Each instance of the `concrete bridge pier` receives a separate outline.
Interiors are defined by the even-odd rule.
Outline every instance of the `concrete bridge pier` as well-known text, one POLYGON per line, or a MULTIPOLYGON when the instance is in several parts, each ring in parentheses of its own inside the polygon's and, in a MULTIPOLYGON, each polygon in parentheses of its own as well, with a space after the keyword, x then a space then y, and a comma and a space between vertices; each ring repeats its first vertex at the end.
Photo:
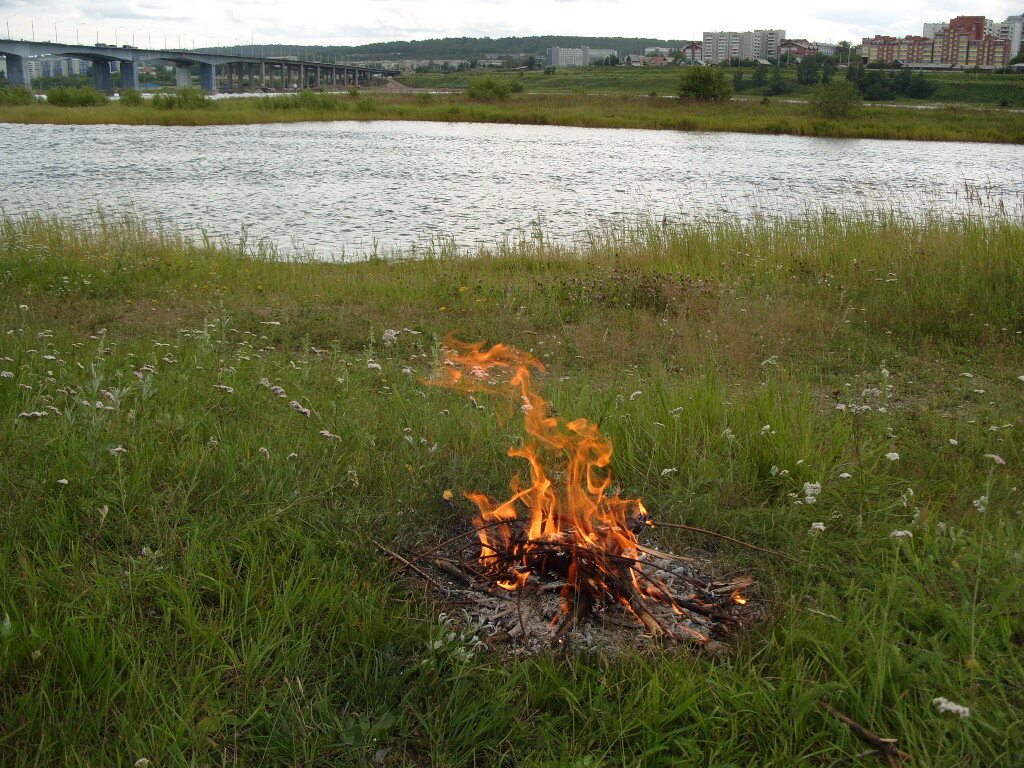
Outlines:
POLYGON ((109 61, 94 61, 91 66, 91 72, 94 88, 103 93, 111 93, 113 88, 109 61))
POLYGON ((120 90, 138 90, 139 85, 138 78, 138 63, 134 61, 124 61, 120 63, 120 90))
POLYGON ((200 63, 199 67, 200 73, 200 86, 202 90, 212 92, 217 90, 214 64, 200 63))
POLYGON ((12 54, 6 54, 6 68, 8 80, 13 86, 26 88, 30 88, 30 78, 28 72, 27 62, 23 56, 12 54))
POLYGON ((187 65, 175 65, 175 72, 176 88, 186 88, 191 86, 191 66, 187 65))

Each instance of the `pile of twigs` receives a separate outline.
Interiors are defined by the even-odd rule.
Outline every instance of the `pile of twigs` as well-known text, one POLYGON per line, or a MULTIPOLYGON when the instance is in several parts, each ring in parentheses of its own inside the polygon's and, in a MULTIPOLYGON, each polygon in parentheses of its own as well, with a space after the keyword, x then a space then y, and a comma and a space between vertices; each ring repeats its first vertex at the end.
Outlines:
POLYGON ((692 559, 640 545, 634 557, 575 545, 570 536, 555 540, 529 540, 520 529, 506 539, 508 544, 499 551, 480 544, 478 528, 465 532, 421 553, 401 556, 377 544, 380 549, 428 582, 443 597, 464 604, 486 595, 493 614, 509 621, 499 622, 513 639, 542 634, 546 642, 557 643, 589 617, 613 621, 617 627, 634 626, 659 639, 705 643, 714 635, 736 627, 749 612, 738 592, 754 585, 748 576, 717 580, 698 571, 692 559), (501 611, 501 604, 513 603, 517 610, 501 611), (550 629, 537 633, 538 622, 550 629))

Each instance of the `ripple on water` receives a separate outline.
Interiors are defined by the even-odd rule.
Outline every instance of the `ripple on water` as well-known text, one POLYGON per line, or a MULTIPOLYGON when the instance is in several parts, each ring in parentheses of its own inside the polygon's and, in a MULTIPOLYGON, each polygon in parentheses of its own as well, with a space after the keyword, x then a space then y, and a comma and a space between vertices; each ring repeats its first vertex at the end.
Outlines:
POLYGON ((1004 145, 829 139, 741 134, 401 122, 336 122, 209 127, 5 125, 0 133, 0 163, 5 169, 0 204, 7 212, 50 211, 75 216, 104 209, 132 210, 148 220, 235 239, 245 226, 251 237, 267 237, 281 247, 314 249, 322 258, 343 251, 350 256, 372 248, 397 249, 441 234, 461 244, 489 243, 532 227, 539 218, 548 235, 572 235, 599 221, 640 214, 675 217, 799 213, 826 204, 831 208, 897 207, 908 210, 992 212, 1000 201, 1019 216, 1024 180, 1017 147, 1004 145))

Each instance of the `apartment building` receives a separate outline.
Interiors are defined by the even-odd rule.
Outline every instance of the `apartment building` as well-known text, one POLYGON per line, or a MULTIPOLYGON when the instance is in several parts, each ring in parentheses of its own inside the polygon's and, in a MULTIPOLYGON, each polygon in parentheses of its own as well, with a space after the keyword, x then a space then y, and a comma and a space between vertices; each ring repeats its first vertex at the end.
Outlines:
POLYGON ((1019 41, 1021 25, 1016 25, 1011 19, 998 25, 980 16, 959 16, 947 22, 924 24, 923 35, 900 38, 878 35, 873 38, 864 38, 862 45, 862 57, 865 62, 880 61, 890 64, 898 61, 910 66, 961 69, 977 67, 988 69, 1006 66, 1015 53, 1012 46, 1015 39, 1019 41), (993 35, 998 29, 1002 36, 993 35))
POLYGON ((780 46, 785 36, 785 30, 779 29, 745 31, 743 32, 704 32, 702 44, 702 61, 707 64, 715 64, 732 59, 765 59, 778 56, 780 46))
POLYGON ((609 49, 593 49, 585 46, 581 48, 566 48, 554 46, 548 49, 547 54, 548 67, 572 67, 587 66, 592 63, 602 61, 609 58, 617 58, 617 51, 609 49))

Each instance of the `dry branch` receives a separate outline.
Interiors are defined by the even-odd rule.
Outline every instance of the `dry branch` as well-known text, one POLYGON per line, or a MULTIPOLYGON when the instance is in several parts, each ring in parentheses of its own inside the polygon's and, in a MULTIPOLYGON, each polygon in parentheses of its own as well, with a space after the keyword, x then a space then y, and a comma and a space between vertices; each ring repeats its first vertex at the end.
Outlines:
POLYGON ((873 748, 870 752, 885 758, 889 766, 894 768, 899 765, 899 761, 913 761, 912 755, 898 748, 896 739, 885 738, 878 735, 858 723, 848 716, 840 712, 824 701, 818 701, 819 707, 828 713, 833 715, 849 727, 854 734, 861 740, 873 748))
POLYGON ((654 527, 664 527, 673 528, 695 532, 729 541, 754 550, 773 555, 805 565, 824 570, 832 570, 827 567, 811 563, 774 550, 761 547, 742 540, 709 530, 681 524, 664 523, 651 521, 649 524, 654 527))

